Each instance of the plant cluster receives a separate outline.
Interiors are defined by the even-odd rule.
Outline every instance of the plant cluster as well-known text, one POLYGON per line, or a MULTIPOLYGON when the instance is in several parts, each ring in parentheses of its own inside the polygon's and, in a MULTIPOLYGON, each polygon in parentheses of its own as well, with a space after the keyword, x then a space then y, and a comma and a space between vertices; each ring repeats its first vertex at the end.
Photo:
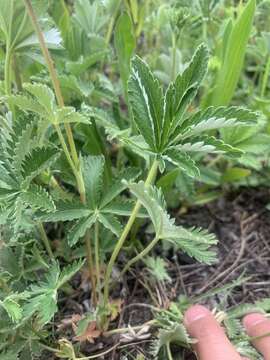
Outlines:
MULTIPOLYGON (((0 358, 4 360, 40 358, 45 351, 53 352, 58 358, 81 359, 80 343, 123 331, 114 327, 120 305, 113 299, 118 284, 135 265, 145 266, 152 283, 171 281, 164 257, 153 252, 156 247, 179 254, 184 253, 190 259, 210 265, 218 260, 215 253, 216 237, 206 229, 180 226, 169 210, 174 207, 202 204, 217 198, 229 186, 265 184, 268 179, 269 129, 267 123, 269 103, 266 98, 270 68, 269 33, 265 32, 263 6, 269 6, 265 0, 261 2, 258 12, 256 40, 248 46, 256 9, 254 0, 249 0, 246 5, 227 6, 221 1, 194 0, 195 6, 191 10, 185 1, 77 0, 72 1, 0 0, 1 81, 0 175, 0 319, 0 358), (59 317, 59 296, 73 294, 72 282, 80 274, 87 278, 89 310, 72 322, 76 339, 57 339, 53 332, 54 323, 59 317), (256 80, 256 97, 250 92, 250 75, 242 71, 245 54, 249 52, 249 65, 256 80), (225 12, 224 21, 220 20, 220 12, 225 12), (233 20, 233 11, 237 11, 237 18, 233 20)), ((155 332, 151 350, 154 359, 172 359, 173 343, 189 349, 194 340, 189 338, 181 321, 187 305, 200 299, 181 297, 164 310, 150 304, 154 319, 137 330, 127 330, 129 340, 142 338, 150 325, 155 332)), ((230 337, 243 355, 258 360, 258 355, 242 334, 239 318, 255 306, 245 305, 228 311, 225 323, 230 337)), ((242 278, 216 291, 227 294, 246 280, 242 278)), ((255 304, 261 311, 270 311, 268 300, 255 304)), ((95 357, 107 355, 106 350, 95 357)), ((204 296, 215 296, 213 292, 204 296)))

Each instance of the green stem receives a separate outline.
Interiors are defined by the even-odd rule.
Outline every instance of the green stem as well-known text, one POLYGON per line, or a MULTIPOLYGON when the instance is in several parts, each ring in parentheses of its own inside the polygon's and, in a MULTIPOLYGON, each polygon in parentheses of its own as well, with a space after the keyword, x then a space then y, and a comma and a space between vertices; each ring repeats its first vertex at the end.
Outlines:
POLYGON ((119 277, 120 277, 136 262, 140 260, 146 256, 158 242, 160 239, 159 237, 155 237, 148 245, 147 247, 143 249, 140 253, 129 261, 124 268, 121 273, 119 277))
POLYGON ((260 94, 262 98, 264 97, 268 81, 270 70, 270 56, 268 56, 268 58, 265 69, 263 77, 261 90, 261 94, 260 94))
POLYGON ((96 285, 94 273, 93 257, 92 250, 90 232, 89 228, 86 232, 85 239, 86 250, 88 267, 90 280, 92 288, 92 293, 93 305, 96 306, 97 304, 96 289, 96 285))
MULTIPOLYGON (((58 104, 60 107, 64 107, 64 102, 60 86, 60 84, 52 58, 48 49, 46 45, 44 37, 40 27, 36 16, 30 0, 24 0, 25 6, 39 40, 41 50, 47 65, 55 93, 58 104)), ((64 124, 71 152, 71 155, 75 164, 76 168, 79 166, 79 159, 77 153, 75 144, 71 128, 69 124, 64 124)))
POLYGON ((115 8, 110 21, 109 24, 108 30, 106 35, 105 39, 107 46, 110 42, 114 25, 115 21, 116 18, 119 10, 119 8, 121 4, 122 0, 118 0, 117 5, 116 3, 115 8))
POLYGON ((172 60, 171 77, 171 81, 174 81, 175 80, 176 68, 176 49, 177 51, 176 44, 176 38, 174 34, 172 34, 172 60))
MULTIPOLYGON (((31 20, 39 41, 41 50, 47 65, 50 76, 53 86, 57 102, 60 108, 64 107, 64 101, 61 90, 60 84, 54 64, 53 60, 47 47, 45 41, 42 31, 40 27, 35 13, 30 0, 23 0, 28 14, 31 20)), ((77 182, 78 190, 80 194, 81 202, 85 204, 86 201, 85 188, 79 158, 77 153, 75 144, 71 128, 69 124, 64 124, 70 149, 71 155, 69 154, 69 150, 67 146, 59 125, 55 126, 58 135, 62 146, 68 161, 71 167, 77 182)), ((92 255, 90 235, 89 230, 85 237, 85 243, 90 274, 91 282, 92 286, 93 302, 96 303, 96 298, 95 283, 93 267, 93 259, 92 255)))
POLYGON ((101 284, 100 283, 100 271, 99 252, 99 222, 97 221, 96 220, 94 229, 95 235, 94 239, 95 255, 95 265, 97 284, 97 291, 100 299, 101 284))
POLYGON ((167 342, 166 347, 168 358, 168 360, 173 360, 173 359, 170 347, 170 344, 171 343, 167 342))
POLYGON ((52 261, 53 259, 54 261, 54 256, 51 248, 50 243, 44 228, 42 223, 40 222, 38 222, 38 229, 40 233, 42 241, 43 241, 45 247, 48 254, 52 261))
MULTIPOLYGON (((114 249, 107 267, 105 276, 104 285, 104 306, 106 306, 108 302, 109 298, 109 283, 113 267, 115 263, 117 257, 129 233, 134 222, 141 207, 141 204, 138 200, 135 205, 128 221, 116 245, 114 249)), ((154 160, 147 177, 145 184, 147 186, 151 184, 155 178, 157 172, 158 166, 158 161, 154 160)))
POLYGON ((6 50, 5 63, 4 72, 5 82, 4 80, 5 86, 5 91, 6 95, 10 96, 11 94, 11 67, 12 51, 9 45, 7 43, 6 50))
POLYGON ((15 81, 17 88, 17 90, 21 92, 23 88, 22 86, 22 82, 21 78, 20 71, 17 58, 15 53, 14 52, 12 59, 13 57, 13 69, 15 81))

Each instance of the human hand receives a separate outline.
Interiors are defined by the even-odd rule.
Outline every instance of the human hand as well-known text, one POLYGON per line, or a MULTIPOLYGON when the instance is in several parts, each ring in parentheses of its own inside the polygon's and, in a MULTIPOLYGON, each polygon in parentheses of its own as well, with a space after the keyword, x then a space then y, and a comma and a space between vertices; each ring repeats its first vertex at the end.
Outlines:
MULTIPOLYGON (((198 340, 194 347, 199 360, 250 360, 240 356, 228 339, 224 331, 212 314, 207 308, 199 305, 192 306, 185 314, 184 322, 190 335, 198 340)), ((270 320, 261 314, 257 313, 246 315, 246 317, 242 321, 247 333, 250 337, 258 337, 270 333, 270 320)), ((253 344, 259 352, 263 355, 265 360, 270 360, 270 336, 266 336, 254 341, 253 344)))

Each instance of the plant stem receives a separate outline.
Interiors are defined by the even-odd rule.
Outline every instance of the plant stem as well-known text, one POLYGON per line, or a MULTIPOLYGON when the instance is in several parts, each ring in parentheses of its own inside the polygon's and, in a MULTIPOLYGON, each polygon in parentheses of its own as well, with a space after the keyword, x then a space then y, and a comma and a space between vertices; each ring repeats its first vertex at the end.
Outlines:
POLYGON ((85 237, 85 241, 87 257, 88 267, 91 285, 92 287, 92 293, 93 305, 96 306, 97 304, 96 290, 96 286, 94 272, 93 258, 92 251, 91 240, 90 236, 90 232, 89 228, 86 232, 85 237))
POLYGON ((11 66, 12 52, 10 47, 8 43, 7 42, 6 48, 5 65, 4 69, 4 73, 5 81, 4 80, 5 86, 5 91, 6 95, 10 96, 11 94, 11 66))
POLYGON ((95 222, 94 231, 95 235, 94 239, 95 255, 95 265, 96 275, 97 287, 97 291, 99 295, 99 300, 100 298, 101 285, 100 282, 100 271, 99 252, 99 222, 97 221, 95 222))
POLYGON ((17 88, 18 91, 22 91, 22 82, 19 68, 17 58, 15 53, 14 53, 12 58, 13 60, 13 69, 15 80, 15 81, 17 88))
MULTIPOLYGON (((114 264, 119 253, 128 235, 140 209, 141 205, 141 204, 138 200, 135 205, 128 221, 116 245, 114 249, 107 267, 105 276, 104 285, 104 305, 105 307, 108 302, 109 296, 109 284, 110 278, 114 264)), ((146 180, 145 185, 147 186, 151 184, 155 178, 157 171, 158 165, 158 161, 155 159, 151 167, 146 180)))
POLYGON ((174 81, 175 80, 176 66, 176 39, 175 34, 172 33, 172 60, 171 77, 171 81, 174 81))
MULTIPOLYGON (((41 50, 43 55, 46 62, 53 86, 58 104, 60 107, 64 107, 64 102, 60 86, 60 82, 59 82, 53 60, 46 45, 44 37, 40 27, 36 16, 30 0, 24 0, 25 6, 39 40, 41 50)), ((77 153, 75 144, 71 128, 69 124, 65 124, 65 128, 71 152, 72 157, 74 161, 76 168, 79 164, 79 159, 77 153)))
POLYGON ((168 360, 173 360, 173 359, 170 347, 170 344, 171 343, 167 342, 166 347, 168 358, 168 360))
MULTIPOLYGON (((31 20, 39 41, 41 50, 43 55, 46 62, 53 86, 55 94, 59 107, 64 107, 64 102, 57 73, 51 56, 45 42, 45 40, 30 0, 23 0, 28 14, 31 20)), ((76 179, 77 183, 78 189, 82 203, 86 202, 85 192, 85 188, 80 164, 79 158, 77 153, 75 144, 71 128, 69 124, 65 124, 65 128, 70 149, 71 155, 70 156, 68 148, 66 144, 60 128, 57 124, 56 128, 60 141, 68 161, 72 169, 76 179)), ((93 298, 93 302, 96 302, 95 279, 94 280, 93 261, 92 254, 90 237, 90 233, 86 232, 85 241, 88 263, 90 273, 92 288, 93 298)))
POLYGON ((262 82, 261 93, 262 94, 260 94, 262 98, 264 97, 266 89, 269 76, 270 68, 270 56, 268 56, 268 58, 265 69, 263 76, 262 82))
POLYGON ((143 249, 140 253, 129 261, 121 272, 119 277, 120 277, 136 262, 140 260, 147 255, 158 242, 160 239, 159 237, 155 237, 148 245, 147 247, 143 249))
POLYGON ((38 229, 40 233, 42 241, 43 241, 44 245, 49 256, 51 260, 54 260, 54 256, 51 248, 50 243, 44 228, 42 223, 40 222, 38 222, 38 229))
POLYGON ((110 42, 114 25, 116 17, 117 17, 118 11, 121 4, 122 0, 118 0, 118 1, 115 6, 111 19, 109 23, 109 25, 107 33, 105 39, 107 46, 110 42))

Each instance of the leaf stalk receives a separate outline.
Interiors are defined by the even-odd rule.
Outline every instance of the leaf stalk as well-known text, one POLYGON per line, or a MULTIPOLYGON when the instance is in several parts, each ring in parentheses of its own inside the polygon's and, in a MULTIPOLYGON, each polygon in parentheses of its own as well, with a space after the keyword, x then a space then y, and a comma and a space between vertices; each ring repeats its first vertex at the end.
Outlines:
MULTIPOLYGON (((109 298, 109 283, 113 267, 115 263, 117 257, 119 253, 122 248, 125 241, 136 219, 138 213, 141 207, 141 205, 140 201, 137 201, 134 207, 127 223, 114 249, 108 264, 106 271, 104 283, 104 305, 105 307, 108 302, 109 298)), ((155 179, 158 167, 158 160, 155 159, 151 167, 146 180, 145 183, 146 186, 151 185, 154 180, 155 179)))

